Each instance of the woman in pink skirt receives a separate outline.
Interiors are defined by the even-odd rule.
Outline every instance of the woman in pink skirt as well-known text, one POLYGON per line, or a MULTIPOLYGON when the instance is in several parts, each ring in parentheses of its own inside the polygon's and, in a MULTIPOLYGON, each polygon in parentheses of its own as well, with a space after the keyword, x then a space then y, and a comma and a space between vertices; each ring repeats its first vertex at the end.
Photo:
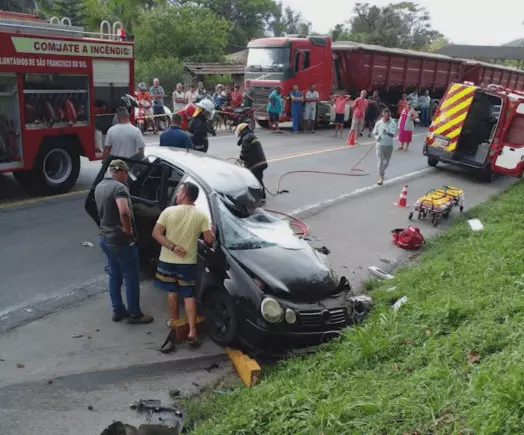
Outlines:
POLYGON ((402 111, 399 120, 398 129, 399 127, 399 139, 400 145, 398 149, 399 150, 407 151, 412 139, 414 128, 414 122, 418 117, 418 113, 410 106, 412 105, 408 103, 406 107, 402 111))

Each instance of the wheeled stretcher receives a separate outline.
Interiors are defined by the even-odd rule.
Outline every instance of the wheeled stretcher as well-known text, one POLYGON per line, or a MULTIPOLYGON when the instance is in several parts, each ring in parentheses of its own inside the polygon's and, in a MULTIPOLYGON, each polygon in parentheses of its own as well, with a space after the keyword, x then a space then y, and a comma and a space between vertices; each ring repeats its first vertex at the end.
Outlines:
POLYGON ((448 218, 453 208, 458 206, 461 213, 464 207, 464 191, 455 187, 449 186, 444 186, 440 188, 432 190, 422 197, 418 199, 414 206, 414 210, 409 213, 409 220, 412 220, 415 212, 418 212, 418 219, 424 219, 430 214, 432 218, 432 224, 436 227, 442 217, 448 218))

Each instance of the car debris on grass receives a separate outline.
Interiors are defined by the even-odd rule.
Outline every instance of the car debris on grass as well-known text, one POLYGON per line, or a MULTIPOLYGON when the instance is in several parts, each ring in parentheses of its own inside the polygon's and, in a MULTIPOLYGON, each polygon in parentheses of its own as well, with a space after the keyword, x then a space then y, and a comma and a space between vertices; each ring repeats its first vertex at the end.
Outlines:
MULTIPOLYGON (((467 212, 446 232, 429 241, 417 265, 397 271, 394 280, 385 280, 373 289, 374 311, 362 326, 347 330, 341 338, 324 346, 315 355, 288 359, 267 370, 257 388, 238 388, 229 394, 213 394, 205 398, 205 419, 194 427, 192 434, 232 434, 357 433, 521 433, 524 372, 522 357, 524 350, 524 266, 520 253, 524 245, 524 215, 521 211, 524 198, 524 184, 518 183, 500 196, 467 212), (472 233, 467 220, 478 218, 489 231, 472 233), (397 313, 390 309, 392 303, 405 295, 409 301, 397 313)), ((193 398, 195 408, 200 403, 193 398)))

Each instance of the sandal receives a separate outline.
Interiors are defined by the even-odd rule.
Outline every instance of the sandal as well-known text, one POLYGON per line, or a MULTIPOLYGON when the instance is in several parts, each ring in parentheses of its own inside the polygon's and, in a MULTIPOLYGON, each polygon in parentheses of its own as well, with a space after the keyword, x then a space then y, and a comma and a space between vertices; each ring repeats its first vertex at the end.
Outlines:
POLYGON ((199 338, 195 336, 196 337, 188 337, 186 340, 189 344, 191 347, 195 348, 199 347, 202 343, 199 339, 199 338))

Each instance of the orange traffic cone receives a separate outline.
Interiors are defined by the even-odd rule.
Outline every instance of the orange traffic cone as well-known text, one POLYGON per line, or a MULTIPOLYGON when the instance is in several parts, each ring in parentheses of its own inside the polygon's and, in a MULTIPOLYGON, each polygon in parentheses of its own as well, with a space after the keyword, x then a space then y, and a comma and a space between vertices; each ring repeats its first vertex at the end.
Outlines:
POLYGON ((404 208, 408 206, 407 201, 408 185, 406 184, 404 185, 399 198, 394 204, 396 206, 404 208))
POLYGON ((357 142, 356 139, 357 139, 356 136, 357 134, 355 130, 350 130, 346 144, 349 146, 355 146, 357 142))

